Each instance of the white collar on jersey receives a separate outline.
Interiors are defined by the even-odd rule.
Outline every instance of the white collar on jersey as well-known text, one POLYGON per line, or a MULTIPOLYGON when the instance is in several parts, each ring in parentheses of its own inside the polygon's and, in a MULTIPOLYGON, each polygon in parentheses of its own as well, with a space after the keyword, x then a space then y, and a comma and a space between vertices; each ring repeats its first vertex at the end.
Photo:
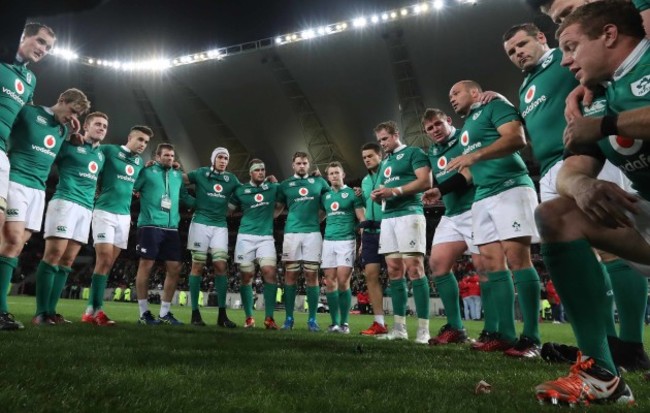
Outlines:
POLYGON ((309 178, 309 174, 306 174, 304 177, 297 174, 294 174, 294 177, 297 179, 305 179, 309 178))
POLYGON ((48 114, 53 115, 54 115, 54 114, 53 110, 49 107, 42 106, 42 107, 48 114))
POLYGON ((438 144, 436 144, 441 146, 448 145, 450 141, 450 138, 454 136, 456 133, 456 129, 454 126, 450 126, 450 133, 442 142, 438 144))
POLYGON ((121 149, 122 149, 128 153, 131 153, 131 150, 125 145, 121 145, 121 149))
POLYGON ((334 189, 336 193, 337 192, 338 192, 344 189, 348 188, 349 187, 345 184, 344 184, 337 190, 335 190, 335 189, 332 185, 331 187, 333 191, 334 189))
POLYGON ((612 77, 613 81, 617 81, 631 71, 633 67, 637 64, 644 54, 650 47, 650 41, 647 39, 643 39, 627 57, 615 71, 612 77))
POLYGON ((402 150, 408 146, 404 144, 401 144, 401 145, 397 147, 397 148, 392 151, 392 154, 394 154, 402 150))
POLYGON ((546 59, 555 49, 553 48, 554 49, 549 49, 548 51, 544 53, 542 57, 537 61, 536 66, 538 66, 542 64, 546 59))

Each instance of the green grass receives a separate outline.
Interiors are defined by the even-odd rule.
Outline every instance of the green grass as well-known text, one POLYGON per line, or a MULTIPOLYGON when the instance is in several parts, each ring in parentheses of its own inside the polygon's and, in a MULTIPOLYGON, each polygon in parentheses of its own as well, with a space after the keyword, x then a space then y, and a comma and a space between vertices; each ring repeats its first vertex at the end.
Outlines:
MULTIPOLYGON (((344 336, 306 332, 306 315, 297 314, 295 331, 267 331, 262 328, 226 330, 215 326, 216 309, 202 309, 208 328, 135 325, 138 314, 137 304, 107 302, 106 312, 120 324, 113 328, 99 328, 78 322, 85 305, 83 301, 60 300, 59 311, 76 322, 71 325, 35 328, 28 324, 35 309, 33 297, 10 297, 10 309, 26 326, 24 331, 0 333, 0 412, 11 412, 212 412, 525 412, 554 411, 558 408, 539 406, 533 395, 533 387, 543 381, 567 374, 568 366, 547 364, 540 360, 512 360, 502 355, 472 352, 465 346, 428 347, 409 342, 385 342, 357 335, 373 321, 371 316, 351 315, 352 335, 344 336), (475 395, 472 390, 481 379, 493 385, 491 394, 475 395)), ((627 373, 625 377, 635 394, 640 411, 650 411, 650 389, 640 373, 627 373)), ((574 342, 569 325, 542 324, 544 341, 574 342)), ((628 411, 622 406, 593 406, 590 411, 628 411)), ((175 316, 189 322, 190 309, 174 307, 175 316)), ((470 322, 467 326, 471 336, 476 337, 483 323, 470 322)), ((230 310, 230 317, 241 326, 244 318, 243 312, 230 310)), ((445 321, 437 317, 430 325, 433 334, 445 321)), ((409 318, 409 334, 415 336, 416 319, 409 318)), ((329 315, 318 316, 322 327, 329 325, 329 315)), ((263 313, 258 312, 255 319, 262 325, 263 313)), ((276 317, 279 323, 285 318, 280 312, 276 317)))

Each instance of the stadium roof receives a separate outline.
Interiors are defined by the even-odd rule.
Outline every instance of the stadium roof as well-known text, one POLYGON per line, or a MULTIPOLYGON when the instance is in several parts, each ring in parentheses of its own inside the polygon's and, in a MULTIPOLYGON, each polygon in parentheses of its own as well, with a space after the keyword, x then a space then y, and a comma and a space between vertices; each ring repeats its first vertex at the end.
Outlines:
MULTIPOLYGON (((411 64, 409 73, 418 89, 409 93, 428 107, 437 107, 452 113, 447 97, 451 84, 462 79, 475 79, 486 89, 499 91, 515 102, 522 75, 508 60, 502 48, 501 34, 512 25, 526 21, 535 21, 549 27, 547 22, 526 8, 520 0, 479 0, 475 5, 459 4, 458 0, 447 0, 445 9, 387 23, 349 29, 337 34, 286 44, 263 47, 219 59, 171 68, 161 72, 132 72, 88 65, 51 56, 34 68, 38 77, 36 104, 52 105, 61 91, 69 87, 78 87, 90 94, 94 109, 106 112, 110 118, 108 142, 121 143, 132 125, 159 122, 188 170, 208 163, 211 150, 217 146, 226 146, 243 156, 262 157, 267 163, 267 170, 282 178, 290 174, 291 155, 298 150, 307 150, 309 136, 320 133, 336 146, 337 153, 348 166, 348 177, 361 177, 364 173, 358 149, 365 142, 374 140, 372 129, 380 121, 393 119, 401 123, 400 96, 404 103, 404 91, 396 79, 404 76, 395 56, 391 57, 387 39, 400 34, 411 64)), ((251 41, 363 16, 412 4, 394 1, 253 2, 162 1, 158 2, 112 0, 88 11, 39 19, 57 30, 60 46, 73 48, 79 55, 110 59, 150 58, 153 54, 175 56, 251 41), (212 3, 240 3, 240 6, 217 6, 212 3)))

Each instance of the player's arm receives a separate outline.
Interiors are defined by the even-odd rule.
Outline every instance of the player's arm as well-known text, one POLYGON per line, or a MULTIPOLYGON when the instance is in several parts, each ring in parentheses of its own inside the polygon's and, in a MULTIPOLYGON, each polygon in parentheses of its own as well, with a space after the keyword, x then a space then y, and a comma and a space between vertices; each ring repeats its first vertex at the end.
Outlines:
POLYGON ((632 223, 626 214, 627 210, 635 214, 639 211, 636 205, 638 198, 624 190, 614 183, 596 179, 604 164, 605 160, 601 153, 593 152, 590 154, 570 156, 564 162, 558 174, 557 181, 557 190, 562 195, 574 199, 578 207, 593 221, 610 228, 631 227, 632 223))
POLYGON ((359 208, 355 208, 355 214, 358 222, 363 222, 365 219, 365 208, 363 207, 357 207, 359 208))
POLYGON ((505 123, 497 127, 497 132, 501 135, 498 139, 490 145, 481 148, 471 153, 454 158, 447 166, 445 170, 462 170, 469 167, 477 162, 501 158, 512 154, 522 149, 526 146, 526 141, 523 127, 521 122, 517 120, 513 120, 505 123))
POLYGON ((187 188, 184 183, 181 183, 179 200, 181 205, 188 209, 195 209, 196 205, 196 199, 188 192, 187 188))
POLYGON ((605 136, 614 135, 623 136, 646 141, 650 141, 650 106, 639 108, 622 112, 617 115, 608 115, 601 117, 587 117, 577 116, 568 121, 564 134, 564 142, 566 147, 572 150, 576 150, 583 145, 588 145, 596 142, 605 136))
POLYGON ((284 203, 278 202, 275 203, 274 211, 274 215, 273 213, 274 219, 281 215, 285 207, 284 203))

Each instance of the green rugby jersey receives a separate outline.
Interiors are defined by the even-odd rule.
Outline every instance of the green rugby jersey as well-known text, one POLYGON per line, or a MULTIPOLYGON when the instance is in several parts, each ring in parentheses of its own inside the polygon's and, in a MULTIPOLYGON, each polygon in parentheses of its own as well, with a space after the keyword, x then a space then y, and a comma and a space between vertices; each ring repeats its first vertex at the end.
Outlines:
MULTIPOLYGON (((430 167, 429 162, 426 154, 420 148, 403 145, 387 155, 383 162, 380 174, 381 184, 388 188, 396 188, 407 184, 416 180, 415 170, 424 167, 430 167)), ((396 196, 385 200, 383 204, 383 218, 391 218, 409 215, 419 214, 423 214, 422 193, 402 196, 396 196)))
MULTIPOLYGON (((466 118, 460 137, 460 143, 463 149, 462 153, 467 154, 492 144, 501 137, 497 128, 511 121, 520 121, 519 115, 514 107, 502 100, 496 99, 484 105, 473 105, 466 118)), ((498 194, 514 187, 523 186, 534 188, 533 182, 529 176, 524 162, 520 154, 518 152, 496 159, 480 161, 469 167, 476 187, 475 202, 482 199, 498 194)))
POLYGON ((356 239, 356 209, 364 207, 363 200, 355 195, 354 190, 344 185, 339 191, 333 189, 322 197, 322 206, 326 213, 326 224, 324 240, 352 240, 356 239))
POLYGON ((194 207, 194 198, 188 194, 187 190, 183 182, 182 171, 162 167, 160 164, 156 163, 150 167, 142 169, 134 185, 134 191, 140 192, 140 212, 137 224, 138 227, 151 226, 162 228, 177 229, 180 219, 179 207, 182 204, 189 208, 194 207), (161 201, 166 194, 172 203, 169 209, 162 208, 161 201))
POLYGON ((95 203, 95 209, 109 212, 115 214, 126 215, 130 214, 130 209, 134 184, 138 176, 144 165, 143 159, 137 154, 129 150, 126 146, 114 145, 101 145, 100 147, 105 157, 105 163, 101 175, 101 191, 99 196, 95 203))
POLYGON ((0 150, 6 151, 7 140, 9 139, 10 133, 17 116, 23 106, 32 101, 34 91, 36 84, 36 78, 33 73, 29 70, 25 64, 13 63, 15 64, 0 63, 0 85, 2 88, 2 93, 0 93, 0 150))
MULTIPOLYGON (((457 171, 446 171, 445 169, 448 163, 455 158, 461 155, 463 147, 459 144, 460 131, 454 128, 452 135, 449 136, 446 141, 440 144, 432 143, 429 148, 428 155, 433 175, 439 185, 458 173, 457 171)), ((451 192, 443 196, 442 199, 445 206, 445 216, 450 217, 461 214, 471 209, 475 194, 475 188, 473 185, 461 192, 451 192)))
POLYGON ((528 73, 519 90, 520 104, 520 112, 524 120, 526 131, 531 143, 533 154, 541 167, 540 175, 544 176, 551 167, 561 160, 564 152, 563 137, 566 121, 564 117, 565 102, 566 96, 580 84, 567 68, 561 66, 562 52, 558 49, 551 49, 541 60, 532 72, 528 73))
POLYGON ((243 214, 241 220, 238 233, 261 236, 273 235, 274 214, 277 192, 279 187, 279 183, 263 183, 258 186, 250 182, 236 188, 230 199, 230 203, 241 209, 243 214))
POLYGON ((92 210, 96 191, 98 176, 102 169, 104 164, 105 158, 101 150, 101 145, 94 146, 90 143, 85 143, 77 147, 65 140, 62 145, 55 161, 58 167, 59 179, 53 199, 63 199, 80 205, 88 209, 92 210))
POLYGON ((286 205, 288 213, 285 228, 285 233, 305 233, 320 232, 320 226, 319 211, 321 203, 321 196, 331 190, 325 179, 319 176, 310 176, 300 177, 295 175, 281 182, 277 195, 277 201, 286 205))
POLYGON ((226 171, 222 173, 215 171, 210 167, 201 167, 187 174, 190 183, 195 184, 196 202, 196 209, 192 221, 198 223, 206 225, 222 227, 227 227, 228 202, 235 189, 241 185, 240 182, 234 174, 226 171))
MULTIPOLYGON (((614 114, 650 105, 650 42, 644 39, 634 50, 617 71, 615 76, 606 89, 606 106, 596 102, 591 106, 592 110, 585 113, 589 114, 605 107, 606 112, 614 114)), ((611 163, 620 168, 632 183, 632 187, 646 200, 650 200, 650 142, 623 136, 610 136, 599 141, 598 145, 605 156, 611 163)))
POLYGON ((67 130, 65 126, 60 124, 49 108, 39 106, 25 105, 18 115, 11 132, 9 143, 10 181, 32 188, 40 190, 45 190, 48 176, 52 165, 67 135, 67 130))
MULTIPOLYGON (((379 165, 376 172, 367 174, 363 179, 361 183, 362 195, 365 208, 365 216, 366 220, 375 221, 381 221, 383 214, 381 204, 373 201, 371 198, 372 191, 380 188, 381 179, 380 178, 380 173, 383 161, 379 165)), ((365 232, 374 233, 378 233, 380 229, 364 229, 365 232)))
POLYGON ((640 11, 644 11, 650 9, 650 1, 648 0, 633 0, 633 3, 638 10, 640 11))

